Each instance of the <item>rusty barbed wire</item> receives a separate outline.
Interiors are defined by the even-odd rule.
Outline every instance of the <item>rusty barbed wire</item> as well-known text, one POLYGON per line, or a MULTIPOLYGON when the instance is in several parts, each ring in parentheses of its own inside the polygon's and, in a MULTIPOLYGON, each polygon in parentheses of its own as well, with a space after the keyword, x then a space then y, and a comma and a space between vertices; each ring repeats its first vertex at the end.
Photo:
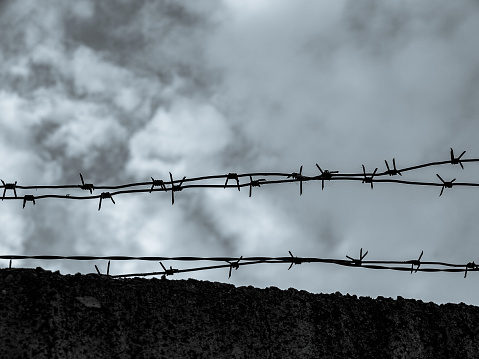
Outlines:
POLYGON ((404 173, 428 167, 450 164, 454 165, 459 164, 464 169, 463 163, 479 162, 479 158, 462 159, 466 151, 462 152, 460 156, 456 157, 451 147, 449 160, 431 162, 403 168, 397 168, 396 159, 392 158, 392 168, 385 159, 386 170, 379 172, 377 167, 373 172, 367 172, 364 164, 360 173, 341 173, 337 171, 324 170, 316 163, 320 175, 307 176, 302 173, 303 165, 298 172, 278 172, 232 173, 188 178, 184 175, 181 180, 173 180, 173 174, 169 173, 170 180, 155 179, 151 177, 151 181, 139 182, 116 185, 109 185, 97 186, 91 183, 85 183, 82 173, 80 175, 81 184, 61 185, 37 185, 25 186, 19 185, 18 181, 6 183, 1 179, 3 191, 2 200, 23 200, 23 208, 29 201, 35 205, 39 199, 52 198, 72 200, 82 200, 95 199, 99 200, 98 210, 101 210, 102 200, 109 198, 115 204, 113 196, 128 194, 160 192, 171 192, 171 203, 175 203, 175 193, 185 189, 200 188, 236 188, 239 192, 242 187, 249 187, 249 197, 251 197, 253 187, 260 187, 266 185, 299 182, 300 186, 300 196, 303 192, 303 182, 321 181, 321 188, 324 189, 324 181, 360 181, 365 184, 369 184, 372 190, 375 183, 391 183, 409 185, 442 187, 439 196, 442 196, 444 189, 461 186, 474 187, 479 187, 479 183, 457 182, 455 178, 450 181, 446 181, 439 174, 435 174, 441 182, 429 182, 391 178, 398 175, 402 177, 404 173), (44 194, 34 194, 29 193, 22 196, 18 194, 16 190, 30 190, 32 189, 38 190, 51 189, 77 189, 89 191, 90 195, 82 196, 67 194, 50 193, 44 194), (220 183, 202 183, 202 181, 220 180, 220 183), (7 190, 13 191, 13 196, 5 197, 7 190), (96 190, 106 191, 99 194, 92 194, 96 190), (241 183, 242 178, 246 178, 250 181, 241 183), (230 179, 237 183, 229 183, 230 179), (133 187, 144 187, 139 189, 133 187), (275 179, 271 177, 280 177, 275 179))
MULTIPOLYGON (((421 251, 418 259, 402 260, 364 260, 369 251, 363 252, 361 247, 358 259, 346 254, 345 259, 310 257, 302 257, 294 256, 289 250, 289 256, 279 257, 266 257, 262 256, 250 257, 201 257, 187 256, 177 257, 155 256, 90 256, 82 255, 70 256, 48 255, 0 255, 0 259, 9 261, 9 268, 12 268, 12 260, 45 260, 108 261, 107 270, 107 276, 114 278, 139 277, 160 275, 165 277, 181 273, 228 268, 228 279, 232 276, 232 269, 237 270, 241 267, 246 265, 269 264, 289 264, 288 271, 294 266, 306 263, 322 263, 357 268, 363 268, 377 270, 390 270, 414 273, 421 272, 457 272, 464 273, 464 279, 469 272, 479 271, 479 266, 474 261, 461 264, 450 263, 439 261, 425 261, 421 260, 425 251, 421 251), (110 265, 111 261, 139 261, 158 262, 163 270, 144 273, 138 273, 110 275, 110 265), (162 262, 221 262, 226 264, 211 265, 180 269, 170 266, 168 270, 162 262)), ((96 273, 102 274, 95 264, 96 273)))

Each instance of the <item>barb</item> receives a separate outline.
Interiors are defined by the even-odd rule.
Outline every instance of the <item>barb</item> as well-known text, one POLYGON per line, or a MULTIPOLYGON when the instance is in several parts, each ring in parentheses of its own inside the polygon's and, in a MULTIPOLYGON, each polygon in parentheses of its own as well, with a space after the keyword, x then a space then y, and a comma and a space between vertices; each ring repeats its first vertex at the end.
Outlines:
POLYGON ((300 196, 302 195, 303 183, 303 181, 308 179, 308 178, 303 176, 302 173, 303 166, 301 164, 299 173, 294 172, 290 174, 287 178, 292 178, 296 180, 300 181, 300 196))
POLYGON ((167 190, 165 184, 163 180, 156 180, 152 177, 151 176, 152 181, 152 185, 150 190, 150 194, 152 192, 155 186, 157 186, 161 187, 161 189, 165 191, 167 190))
POLYGON ((362 181, 362 183, 370 183, 371 187, 372 190, 373 188, 373 177, 375 176, 378 169, 379 168, 376 168, 370 177, 367 177, 364 165, 362 165, 363 173, 364 177, 362 181))
POLYGON ((227 185, 229 180, 235 180, 237 184, 238 191, 240 191, 240 184, 239 180, 238 175, 237 173, 228 173, 226 179, 224 186, 225 189, 227 185))
POLYGON ((2 179, 1 181, 4 187, 4 189, 2 197, 2 201, 4 200, 6 191, 7 189, 15 191, 14 192, 15 198, 17 198, 16 188, 17 182, 16 180, 15 183, 5 183, 2 179))
POLYGON ((290 252, 292 251, 288 251, 291 257, 292 257, 290 266, 289 266, 288 270, 290 270, 291 269, 293 265, 298 265, 302 264, 302 260, 297 257, 293 256, 294 255, 290 252))
POLYGON ((230 279, 231 278, 232 270, 233 269, 237 270, 238 269, 240 265, 239 263, 243 257, 242 255, 239 259, 234 262, 230 261, 226 261, 229 263, 229 274, 228 279, 230 279))
POLYGON ((94 185, 90 183, 85 184, 83 177, 81 173, 79 173, 81 179, 82 185, 79 187, 83 190, 88 190, 91 195, 94 189, 94 185))
POLYGON ((401 172, 397 170, 395 160, 395 158, 394 157, 392 161, 393 165, 393 169, 390 169, 388 162, 385 159, 385 162, 387 169, 386 173, 390 176, 393 176, 398 175, 402 176, 401 172))
POLYGON ((174 185, 174 181, 171 172, 169 172, 170 177, 171 181, 171 185, 172 201, 172 206, 174 203, 174 192, 182 191, 183 188, 181 187, 186 178, 187 177, 183 177, 183 178, 178 185, 174 185))
POLYGON ((454 178, 453 180, 449 181, 444 181, 439 174, 436 174, 436 176, 440 179, 443 184, 442 185, 441 191, 439 196, 442 196, 443 192, 445 188, 451 188, 453 187, 453 183, 456 179, 454 178))
POLYGON ((115 204, 116 204, 113 198, 111 193, 109 192, 103 192, 102 194, 101 192, 99 204, 98 211, 100 211, 102 202, 103 199, 107 199, 110 198, 114 205, 115 204))
POLYGON ((474 261, 472 262, 470 262, 466 264, 466 267, 464 277, 465 279, 467 276, 468 270, 471 271, 476 271, 478 269, 478 265, 476 265, 474 261))
MULTIPOLYGON (((107 269, 106 276, 108 277, 110 276, 109 271, 110 273, 110 263, 111 261, 109 260, 107 265, 107 269)), ((95 268, 98 274, 98 275, 102 276, 102 274, 98 268, 97 265, 94 265, 95 268)))
POLYGON ((179 272, 179 270, 177 269, 172 268, 172 266, 170 266, 170 269, 166 269, 162 262, 159 262, 161 266, 164 270, 163 278, 166 278, 166 276, 173 275, 179 272))
POLYGON ((464 151, 457 157, 458 158, 454 157, 454 152, 452 148, 450 148, 450 150, 451 164, 456 165, 454 164, 459 164, 464 171, 464 167, 461 161, 462 156, 467 152, 465 151, 464 151))
POLYGON ((260 187, 262 182, 267 180, 263 179, 253 180, 251 175, 248 177, 250 178, 249 189, 249 197, 251 197, 252 193, 252 187, 260 187))
POLYGON ((421 259, 423 255, 423 251, 421 251, 421 253, 418 259, 419 260, 412 260, 410 261, 411 265, 411 275, 413 272, 414 266, 418 266, 417 267, 415 271, 416 274, 419 269, 421 264, 421 259))
POLYGON ((34 203, 32 204, 35 205, 35 197, 32 195, 25 195, 23 198, 23 208, 25 208, 26 202, 30 201, 34 203))
POLYGON ((363 260, 366 256, 368 253, 368 251, 365 252, 363 256, 363 250, 361 247, 360 251, 360 255, 359 259, 355 259, 349 256, 345 256, 348 258, 352 261, 353 265, 357 266, 361 266, 363 262, 363 260))
POLYGON ((325 170, 323 171, 320 166, 316 163, 316 167, 318 168, 321 173, 322 174, 318 177, 321 179, 322 185, 322 190, 324 190, 324 181, 327 180, 331 180, 333 175, 339 173, 339 171, 333 171, 325 170))

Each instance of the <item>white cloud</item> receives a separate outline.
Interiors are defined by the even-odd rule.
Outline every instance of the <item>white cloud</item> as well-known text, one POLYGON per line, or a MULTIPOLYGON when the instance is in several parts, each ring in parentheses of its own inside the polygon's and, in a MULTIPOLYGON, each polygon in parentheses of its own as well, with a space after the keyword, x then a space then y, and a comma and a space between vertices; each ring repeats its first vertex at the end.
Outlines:
POLYGON ((116 143, 121 143, 126 141, 127 135, 126 131, 118 122, 111 118, 105 117, 108 115, 101 113, 89 112, 91 113, 80 114, 73 120, 63 122, 57 130, 50 135, 45 145, 53 147, 60 147, 65 149, 64 155, 68 157, 82 157, 86 168, 93 165, 99 151, 107 151, 112 147, 116 146, 116 143))
MULTIPOLYGON (((133 74, 126 69, 104 60, 98 53, 83 46, 75 50, 72 56, 71 70, 76 88, 79 94, 85 94, 89 96, 93 99, 98 98, 112 99, 117 106, 126 111, 132 111, 141 101, 140 97, 145 88, 149 90, 156 90, 154 85, 150 87, 147 81, 135 78, 133 74)), ((65 76, 69 74, 70 69, 65 70, 65 76)))
POLYGON ((160 108, 148 124, 131 138, 130 143, 132 158, 129 164, 129 168, 131 172, 167 173, 169 171, 176 173, 185 174, 199 171, 203 172, 219 166, 213 162, 220 158, 223 151, 233 138, 229 127, 221 113, 210 105, 192 102, 185 100, 179 100, 168 109, 160 108))
MULTIPOLYGON (((0 253, 4 254, 17 254, 22 252, 23 241, 25 232, 25 224, 22 218, 21 208, 15 203, 12 201, 6 200, 2 203, 3 213, 0 219, 0 253)), ((11 196, 11 193, 6 193, 6 196, 11 196)))
MULTIPOLYGON (((272 203, 267 195, 262 194, 260 189, 255 188, 251 198, 248 197, 248 187, 245 187, 239 192, 234 189, 221 190, 215 189, 208 190, 202 200, 202 210, 212 223, 216 224, 222 236, 230 241, 232 246, 243 255, 249 255, 253 256, 259 253, 270 253, 270 255, 281 255, 285 250, 284 245, 290 245, 292 240, 302 233, 294 217, 289 217, 285 208, 272 203)), ((225 253, 232 256, 236 253, 225 253)))

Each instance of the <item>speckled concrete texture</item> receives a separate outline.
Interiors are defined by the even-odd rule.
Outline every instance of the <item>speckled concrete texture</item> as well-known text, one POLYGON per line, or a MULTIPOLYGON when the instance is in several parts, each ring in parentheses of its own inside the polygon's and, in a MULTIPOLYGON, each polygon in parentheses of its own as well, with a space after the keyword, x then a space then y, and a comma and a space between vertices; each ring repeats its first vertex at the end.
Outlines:
POLYGON ((192 280, 116 279, 95 275, 62 275, 38 269, 0 269, 0 358, 274 358, 479 358, 479 307, 460 304, 437 305, 414 300, 379 298, 375 299, 337 294, 313 294, 292 289, 284 291, 273 287, 264 289, 192 280))

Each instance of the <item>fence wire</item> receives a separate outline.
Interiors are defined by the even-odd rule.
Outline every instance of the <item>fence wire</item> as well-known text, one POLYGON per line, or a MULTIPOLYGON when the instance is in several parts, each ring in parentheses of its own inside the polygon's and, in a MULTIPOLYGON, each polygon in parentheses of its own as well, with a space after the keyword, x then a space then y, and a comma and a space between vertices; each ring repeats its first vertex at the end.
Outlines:
MULTIPOLYGON (((479 158, 463 159, 466 150, 456 157, 451 147, 448 160, 425 163, 409 167, 397 168, 395 159, 390 163, 385 159, 386 170, 379 172, 377 167, 373 172, 367 172, 363 164, 361 173, 340 173, 339 171, 323 169, 316 163, 319 174, 312 176, 303 175, 301 165, 298 172, 274 172, 232 173, 174 180, 173 175, 169 172, 169 181, 150 177, 151 181, 105 186, 97 186, 91 183, 85 183, 83 176, 80 172, 81 184, 61 185, 40 185, 22 186, 16 182, 6 183, 1 179, 3 191, 2 200, 22 200, 24 209, 27 202, 31 202, 35 205, 37 199, 52 198, 71 200, 99 199, 99 211, 103 200, 108 199, 114 204, 116 196, 126 194, 162 192, 171 192, 171 203, 175 203, 175 193, 189 188, 233 188, 241 192, 241 188, 248 187, 250 198, 254 188, 266 185, 299 182, 300 196, 303 192, 303 182, 319 181, 323 190, 325 181, 360 181, 373 189, 375 183, 392 183, 408 185, 442 187, 438 196, 442 196, 444 190, 457 186, 478 187, 479 183, 458 182, 454 179, 446 181, 437 172, 436 176, 439 181, 429 182, 399 179, 405 173, 428 167, 452 164, 458 165, 464 170, 464 163, 479 162, 479 158), (30 194, 18 195, 16 190, 58 189, 71 189, 88 191, 91 195, 81 196, 55 193, 36 195, 30 194), (92 193, 96 190, 106 191, 96 195, 92 193), (219 183, 204 183, 213 180, 219 183), (5 196, 7 191, 14 196, 5 196)), ((9 269, 13 260, 64 260, 89 261, 108 260, 106 276, 114 278, 149 276, 161 275, 165 278, 174 274, 228 268, 228 278, 232 276, 232 271, 247 265, 270 264, 289 264, 288 271, 294 266, 306 263, 324 263, 355 268, 364 268, 376 270, 390 270, 414 273, 421 272, 462 272, 466 279, 468 272, 479 270, 479 266, 472 262, 457 264, 434 261, 422 261, 423 251, 417 259, 400 261, 382 260, 364 260, 368 252, 363 253, 362 248, 357 258, 346 256, 347 259, 339 259, 308 257, 295 257, 290 251, 287 257, 163 257, 102 256, 10 255, 0 255, 0 259, 10 260, 9 269), (162 270, 145 273, 110 275, 110 261, 133 261, 142 261, 159 262, 162 270), (222 264, 208 265, 189 268, 166 268, 162 263, 167 261, 182 262, 221 262, 222 264)), ((103 276, 97 266, 95 265, 96 273, 103 276)))
POLYGON ((307 176, 302 173, 303 166, 299 167, 299 172, 275 172, 231 173, 190 178, 174 179, 170 171, 168 180, 151 178, 151 181, 140 182, 115 185, 107 185, 97 186, 92 183, 85 183, 83 176, 80 172, 81 184, 57 185, 19 185, 17 181, 8 183, 1 180, 3 191, 2 200, 19 200, 23 202, 23 209, 28 201, 35 205, 37 200, 51 198, 70 200, 99 200, 98 210, 100 210, 103 200, 109 200, 115 205, 115 198, 120 195, 131 194, 161 192, 171 192, 171 203, 175 204, 175 193, 186 189, 199 188, 216 188, 220 189, 233 188, 241 192, 241 188, 248 187, 249 197, 252 196, 253 188, 267 185, 300 182, 300 196, 303 192, 303 182, 320 182, 323 190, 325 181, 359 181, 369 185, 373 189, 375 183, 391 183, 407 185, 442 187, 438 196, 442 196, 444 190, 459 186, 474 187, 479 187, 479 183, 463 182, 455 182, 456 178, 445 181, 440 175, 436 174, 435 182, 429 182, 391 178, 398 176, 402 177, 404 173, 428 167, 445 165, 449 164, 458 165, 464 170, 464 163, 479 162, 479 158, 463 159, 464 151, 457 158, 451 147, 449 159, 441 161, 431 162, 403 168, 397 168, 395 159, 390 163, 385 159, 386 170, 379 172, 377 167, 373 172, 367 172, 363 164, 361 173, 340 173, 339 171, 323 169, 316 163, 319 174, 311 176, 307 176), (50 190, 67 189, 87 191, 91 194, 82 196, 69 194, 51 193, 36 195, 29 193, 22 196, 18 195, 17 190, 50 190), (92 194, 96 190, 105 191, 98 194, 92 194), (215 180, 219 183, 205 183, 215 180), (6 196, 7 192, 14 195, 6 196))
MULTIPOLYGON (((338 259, 311 257, 295 257, 289 250, 289 256, 281 257, 194 257, 187 256, 179 257, 149 256, 145 257, 121 256, 73 256, 39 255, 30 256, 26 255, 0 255, 0 259, 9 260, 11 269, 13 260, 49 260, 102 261, 108 260, 106 276, 116 278, 155 276, 160 275, 164 277, 180 273, 193 272, 216 269, 229 268, 229 279, 232 274, 232 270, 238 270, 241 266, 263 264, 289 264, 288 271, 294 266, 306 263, 324 263, 355 268, 364 268, 376 270, 390 270, 414 273, 421 272, 463 272, 466 279, 468 272, 478 271, 479 267, 474 261, 462 264, 457 264, 438 261, 422 261, 423 250, 417 259, 399 261, 389 260, 363 260, 369 252, 361 250, 357 258, 346 255, 346 259, 338 259), (141 273, 110 275, 110 261, 139 261, 158 262, 163 270, 141 273), (180 262, 220 262, 225 264, 208 265, 189 268, 174 268, 170 266, 168 270, 163 263, 167 261, 180 262)), ((98 275, 103 275, 96 265, 95 266, 98 275)))

